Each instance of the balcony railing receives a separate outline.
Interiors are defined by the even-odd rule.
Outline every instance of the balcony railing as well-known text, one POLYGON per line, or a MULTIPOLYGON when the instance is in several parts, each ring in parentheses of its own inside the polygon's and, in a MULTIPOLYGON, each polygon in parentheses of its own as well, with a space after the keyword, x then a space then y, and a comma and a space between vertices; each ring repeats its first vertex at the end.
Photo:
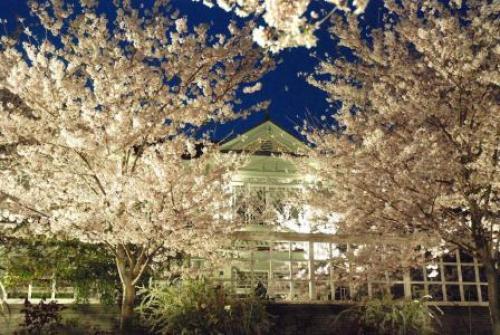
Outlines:
POLYGON ((219 272, 217 279, 221 281, 237 295, 245 295, 260 286, 265 288, 267 296, 272 299, 285 302, 352 303, 356 301, 390 292, 396 298, 409 298, 413 299, 431 296, 430 304, 444 305, 487 306, 487 283, 481 264, 473 257, 459 250, 453 250, 442 256, 426 262, 417 267, 402 267, 396 271, 382 271, 383 275, 375 277, 366 276, 366 280, 360 280, 355 267, 346 256, 361 245, 376 244, 411 247, 419 244, 419 238, 410 239, 397 237, 348 236, 324 234, 309 234, 290 232, 243 231, 235 233, 233 247, 226 251, 226 257, 230 260, 223 273, 219 272))

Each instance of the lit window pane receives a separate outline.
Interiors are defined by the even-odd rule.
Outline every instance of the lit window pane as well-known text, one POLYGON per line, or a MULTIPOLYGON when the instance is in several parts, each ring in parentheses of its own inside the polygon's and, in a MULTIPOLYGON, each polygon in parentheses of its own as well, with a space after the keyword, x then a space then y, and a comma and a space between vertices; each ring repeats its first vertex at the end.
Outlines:
POLYGON ((309 277, 308 266, 308 262, 293 262, 292 265, 292 279, 295 280, 307 280, 309 277))
POLYGON ((330 255, 329 247, 329 243, 314 243, 314 259, 317 260, 325 260, 329 259, 329 253, 330 255))

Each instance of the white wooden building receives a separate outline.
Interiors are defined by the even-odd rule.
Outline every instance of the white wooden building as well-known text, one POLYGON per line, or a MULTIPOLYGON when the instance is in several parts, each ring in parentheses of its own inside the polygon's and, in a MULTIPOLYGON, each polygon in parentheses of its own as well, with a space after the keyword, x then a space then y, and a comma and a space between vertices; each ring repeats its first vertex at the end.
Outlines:
POLYGON ((443 305, 487 305, 487 285, 485 275, 476 259, 458 250, 451 250, 448 254, 421 267, 410 269, 406 268, 397 273, 386 274, 384 278, 360 283, 352 280, 355 271, 348 263, 347 255, 360 245, 368 243, 381 243, 395 246, 410 242, 403 239, 378 237, 375 242, 366 236, 343 236, 336 234, 334 225, 316 225, 308 222, 307 211, 302 208, 288 208, 287 224, 268 222, 266 213, 283 209, 287 196, 299 192, 310 179, 298 171, 290 157, 297 156, 307 156, 308 146, 274 123, 268 120, 222 145, 221 150, 225 152, 245 152, 251 154, 250 162, 233 177, 234 207, 235 215, 244 216, 248 223, 245 229, 233 235, 232 249, 226 251, 225 256, 230 260, 223 269, 215 273, 215 277, 222 281, 237 294, 244 294, 260 285, 265 287, 269 298, 280 301, 301 302, 348 303, 367 296, 373 296, 382 290, 388 290, 396 297, 417 298, 431 295, 431 303, 443 305), (243 194, 252 197, 251 205, 238 203, 243 194))

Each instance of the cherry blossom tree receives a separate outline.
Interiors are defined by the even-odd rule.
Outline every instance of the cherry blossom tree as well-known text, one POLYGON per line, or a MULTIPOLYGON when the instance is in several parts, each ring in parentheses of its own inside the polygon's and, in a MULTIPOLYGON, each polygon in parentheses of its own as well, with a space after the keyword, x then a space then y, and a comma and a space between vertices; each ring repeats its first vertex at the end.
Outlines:
MULTIPOLYGON (((45 6, 33 1, 31 11, 40 23, 34 28, 21 20, 24 30, 16 39, 3 35, 0 46, 0 87, 2 100, 0 111, 0 203, 8 222, 25 222, 30 233, 75 238, 88 242, 106 244, 114 256, 123 287, 122 326, 132 317, 136 283, 157 254, 181 251, 207 257, 233 227, 224 214, 229 202, 227 188, 228 174, 242 160, 230 154, 221 155, 206 138, 196 141, 193 136, 196 130, 210 122, 223 121, 234 117, 240 88, 246 84, 251 86, 274 65, 272 60, 253 45, 250 27, 240 29, 231 25, 229 36, 208 34, 208 26, 189 27, 185 18, 180 17, 160 0, 150 8, 134 8, 127 0, 117 7, 113 19, 98 11, 96 2, 87 0, 71 5, 55 0, 45 6)), ((266 106, 262 102, 241 113, 266 106)))
POLYGON ((263 19, 265 25, 254 28, 253 33, 253 37, 255 42, 274 53, 278 52, 286 48, 297 47, 301 46, 309 48, 316 46, 317 39, 314 34, 317 29, 322 25, 335 10, 356 15, 363 13, 370 0, 320 0, 325 3, 330 4, 335 6, 331 11, 323 15, 309 8, 313 0, 203 0, 203 3, 209 7, 216 5, 228 12, 233 12, 237 15, 244 18, 250 17, 263 19))
POLYGON ((372 30, 368 37, 362 37, 358 22, 353 18, 336 18, 330 32, 340 38, 340 45, 352 49, 355 59, 324 60, 309 79, 311 84, 327 92, 331 100, 343 102, 341 110, 335 116, 339 128, 316 130, 311 137, 317 146, 318 176, 331 181, 331 185, 316 204, 344 214, 344 220, 339 225, 339 231, 363 233, 368 231, 411 237, 414 232, 424 232, 438 236, 449 245, 454 245, 476 256, 483 265, 487 275, 490 312, 495 334, 500 334, 500 256, 499 252, 500 208, 499 150, 500 146, 499 73, 500 48, 498 32, 500 28, 498 2, 468 0, 459 12, 456 7, 431 0, 415 2, 386 1, 388 13, 384 28, 372 30), (324 201, 326 193, 331 199, 324 201))

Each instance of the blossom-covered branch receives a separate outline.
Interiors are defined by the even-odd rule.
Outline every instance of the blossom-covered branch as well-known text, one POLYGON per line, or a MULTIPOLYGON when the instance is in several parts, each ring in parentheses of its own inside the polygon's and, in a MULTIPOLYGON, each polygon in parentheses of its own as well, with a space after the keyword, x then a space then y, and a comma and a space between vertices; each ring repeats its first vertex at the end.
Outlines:
MULTIPOLYGON (((224 213, 230 203, 227 190, 228 173, 242 160, 230 154, 222 155, 206 138, 194 139, 191 129, 197 129, 209 122, 235 118, 236 96, 242 84, 252 85, 275 65, 265 52, 254 47, 251 37, 251 27, 239 28, 231 26, 228 36, 210 36, 207 26, 189 27, 185 18, 179 17, 159 1, 146 10, 134 8, 126 2, 116 10, 116 17, 112 21, 97 9, 94 1, 83 1, 73 8, 55 0, 47 6, 33 3, 32 11, 41 26, 27 27, 21 39, 2 36, 0 47, 0 89, 2 93, 0 108, 0 205, 11 215, 31 216, 37 218, 29 228, 31 232, 106 244, 115 255, 124 290, 123 317, 130 318, 135 292, 135 284, 158 251, 174 252, 181 250, 202 256, 211 252, 234 226, 229 223, 224 213)), ((262 103, 250 108, 264 107, 262 103)))
POLYGON ((321 24, 327 20, 334 10, 338 10, 347 13, 353 12, 356 15, 363 13, 370 0, 321 0, 326 4, 330 4, 335 6, 330 12, 325 14, 321 17, 316 11, 310 9, 311 0, 203 0, 204 4, 210 7, 216 5, 228 12, 232 12, 241 17, 247 17, 262 18, 265 25, 254 28, 253 33, 254 40, 261 46, 268 49, 274 53, 287 48, 303 46, 309 48, 316 45, 317 39, 314 34, 321 24))
POLYGON ((385 1, 391 15, 384 28, 371 31, 369 39, 362 37, 357 21, 351 17, 336 17, 331 33, 340 37, 340 44, 353 50, 356 61, 342 59, 323 61, 309 82, 328 93, 331 99, 341 101, 342 108, 336 116, 339 126, 337 131, 318 131, 310 138, 317 143, 319 163, 317 173, 332 183, 328 195, 333 200, 325 202, 323 197, 316 203, 344 213, 345 219, 339 229, 358 232, 373 231, 383 234, 401 234, 409 236, 418 231, 439 235, 445 242, 469 251, 482 261, 488 276, 490 311, 497 333, 500 326, 500 253, 499 249, 500 219, 500 185, 499 181, 500 113, 498 106, 500 77, 498 66, 500 60, 498 6, 496 2, 467 1, 467 10, 460 12, 437 1, 405 2, 404 6, 395 1, 385 1))

